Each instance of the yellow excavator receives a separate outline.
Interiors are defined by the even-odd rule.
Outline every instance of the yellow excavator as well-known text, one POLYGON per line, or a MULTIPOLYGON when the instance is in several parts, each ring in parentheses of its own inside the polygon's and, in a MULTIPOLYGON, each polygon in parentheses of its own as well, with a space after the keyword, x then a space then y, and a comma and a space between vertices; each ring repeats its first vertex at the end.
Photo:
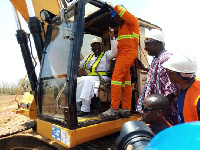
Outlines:
MULTIPOLYGON (((133 110, 130 118, 100 119, 99 114, 102 110, 106 110, 109 106, 110 92, 107 87, 96 99, 103 101, 99 107, 93 106, 95 110, 89 115, 82 117, 77 117, 76 98, 76 82, 79 75, 78 69, 79 63, 82 58, 90 53, 90 49, 89 44, 90 40, 93 36, 97 36, 103 39, 103 50, 110 49, 109 32, 109 27, 113 28, 117 31, 118 27, 114 22, 110 20, 110 12, 108 7, 103 1, 97 0, 78 0, 74 2, 70 0, 9 0, 13 5, 18 29, 16 33, 17 40, 20 46, 32 91, 24 93, 23 99, 18 102, 18 108, 15 112, 25 115, 36 121, 36 134, 41 136, 40 140, 47 139, 62 146, 60 148, 52 146, 51 142, 43 143, 43 146, 49 145, 48 149, 60 149, 62 147, 78 149, 106 149, 113 146, 114 140, 109 143, 110 135, 119 132, 124 123, 131 120, 137 120, 139 116, 134 114, 135 104, 137 98, 144 84, 147 72, 137 71, 133 66, 132 70, 133 110), (22 29, 19 14, 27 21, 34 43, 40 65, 40 69, 39 76, 36 75, 35 67, 33 61, 32 51, 28 45, 27 33, 22 29), (99 139, 99 141, 91 143, 96 139, 99 139)), ((146 30, 156 28, 161 30, 161 28, 139 18, 140 32, 140 42, 138 46, 138 57, 146 66, 148 65, 146 52, 144 50, 144 45, 142 41, 146 30)), ((35 141, 29 135, 28 139, 24 137, 24 142, 19 142, 11 147, 12 144, 4 144, 12 141, 7 136, 0 140, 0 147, 4 149, 13 149, 17 147, 30 148, 34 149, 33 144, 27 144, 35 141)), ((112 139, 117 139, 116 135, 113 135, 112 139)))

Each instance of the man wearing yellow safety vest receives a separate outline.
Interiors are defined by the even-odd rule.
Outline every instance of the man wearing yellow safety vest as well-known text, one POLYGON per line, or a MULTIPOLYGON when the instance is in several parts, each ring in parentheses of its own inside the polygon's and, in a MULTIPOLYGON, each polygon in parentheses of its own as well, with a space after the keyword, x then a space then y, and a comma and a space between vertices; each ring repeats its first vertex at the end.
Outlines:
POLYGON ((103 47, 102 39, 99 37, 95 37, 91 42, 91 46, 93 53, 88 56, 81 61, 79 67, 81 68, 85 68, 89 72, 87 76, 78 77, 77 80, 77 89, 76 93, 77 109, 77 116, 82 116, 86 115, 90 112, 90 108, 91 98, 95 96, 94 95, 98 96, 98 89, 100 84, 99 77, 96 72, 97 71, 105 81, 109 81, 111 77, 107 77, 107 73, 110 69, 111 64, 111 60, 115 57, 118 51, 117 48, 117 42, 115 38, 114 37, 114 29, 110 28, 111 46, 111 50, 109 50, 105 52, 102 51, 102 45, 103 47), (78 102, 82 102, 82 106, 80 107, 78 102))
POLYGON ((131 104, 132 98, 132 90, 131 83, 130 68, 133 64, 135 58, 137 58, 137 54, 139 39, 139 28, 138 19, 133 15, 129 12, 126 9, 123 5, 117 5, 114 7, 111 3, 107 2, 106 2, 109 7, 110 7, 111 11, 111 18, 113 18, 115 22, 119 25, 118 36, 118 53, 116 57, 116 62, 114 70, 112 77, 111 86, 111 108, 105 112, 103 112, 100 116, 101 118, 118 117, 118 113, 122 117, 130 117, 131 104), (119 108, 121 96, 121 88, 123 88, 122 105, 122 109, 118 110, 119 108))
POLYGON ((197 62, 194 56, 193 56, 189 54, 181 54, 177 55, 173 54, 163 65, 166 69, 171 82, 176 83, 180 86, 181 90, 179 94, 177 99, 177 103, 178 117, 179 123, 182 123, 194 121, 199 121, 200 119, 200 78, 194 78, 196 77, 195 73, 197 70, 197 62))

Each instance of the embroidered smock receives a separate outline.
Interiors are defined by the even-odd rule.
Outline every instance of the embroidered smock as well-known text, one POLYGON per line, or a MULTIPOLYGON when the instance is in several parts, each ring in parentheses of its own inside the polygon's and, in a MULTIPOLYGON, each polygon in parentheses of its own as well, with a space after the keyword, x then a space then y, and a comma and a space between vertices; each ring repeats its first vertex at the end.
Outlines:
MULTIPOLYGON (((137 105, 137 109, 136 109, 139 113, 142 109, 142 105, 144 98, 151 94, 161 94, 165 96, 166 96, 173 93, 175 95, 177 95, 179 91, 179 87, 178 85, 171 82, 170 81, 169 77, 168 77, 166 69, 162 66, 163 63, 167 61, 172 54, 173 53, 170 53, 165 50, 162 50, 158 57, 154 57, 154 58, 151 64, 143 90, 138 100, 137 105)), ((173 116, 178 113, 177 112, 176 106, 176 102, 172 102, 170 110, 171 115, 173 116)))

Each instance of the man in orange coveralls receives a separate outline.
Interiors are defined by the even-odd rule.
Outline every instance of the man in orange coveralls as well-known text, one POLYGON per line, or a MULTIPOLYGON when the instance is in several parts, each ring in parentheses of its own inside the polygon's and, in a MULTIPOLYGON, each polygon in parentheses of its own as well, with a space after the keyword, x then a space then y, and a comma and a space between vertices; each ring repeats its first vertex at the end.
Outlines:
POLYGON ((132 97, 132 90, 131 83, 130 68, 133 64, 135 58, 137 58, 138 45, 139 41, 139 26, 138 19, 133 15, 129 12, 126 9, 123 5, 117 5, 114 7, 111 3, 107 2, 106 3, 111 9, 111 18, 113 18, 116 23, 119 24, 118 37, 118 53, 116 57, 116 62, 114 70, 112 77, 111 86, 111 108, 101 114, 100 115, 101 118, 113 118, 118 117, 119 114, 121 116, 119 117, 124 117, 129 118, 130 116, 131 105, 132 97), (119 106, 121 97, 121 87, 123 88, 122 107, 123 108, 119 110, 119 106))

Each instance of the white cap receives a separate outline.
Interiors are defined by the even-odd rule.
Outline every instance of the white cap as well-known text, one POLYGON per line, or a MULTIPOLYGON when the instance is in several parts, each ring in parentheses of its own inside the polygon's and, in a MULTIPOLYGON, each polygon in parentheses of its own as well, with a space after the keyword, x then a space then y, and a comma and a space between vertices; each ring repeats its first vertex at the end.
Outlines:
POLYGON ((176 72, 185 73, 196 73, 197 69, 197 63, 196 59, 193 55, 187 54, 188 55, 184 54, 175 54, 171 56, 168 60, 169 61, 164 62, 164 64, 162 66, 168 69, 176 72))
POLYGON ((164 40, 164 35, 162 31, 157 29, 152 29, 146 33, 145 38, 149 38, 154 39, 161 42, 165 43, 164 40))
POLYGON ((101 43, 103 46, 102 39, 103 38, 98 37, 94 37, 91 42, 90 45, 92 46, 93 43, 101 43))

